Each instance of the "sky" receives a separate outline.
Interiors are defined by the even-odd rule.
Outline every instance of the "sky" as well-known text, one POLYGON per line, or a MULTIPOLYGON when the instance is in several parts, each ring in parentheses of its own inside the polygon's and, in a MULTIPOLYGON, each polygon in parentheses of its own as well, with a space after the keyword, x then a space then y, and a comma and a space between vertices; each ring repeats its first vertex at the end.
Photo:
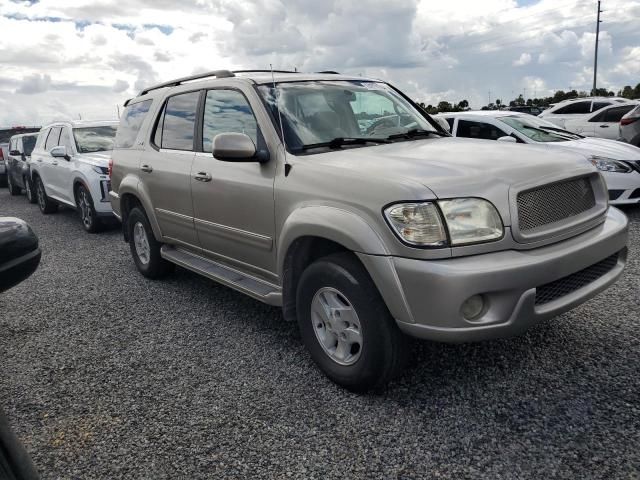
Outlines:
MULTIPOLYGON (((506 102, 522 93, 527 97, 552 95, 555 90, 591 90, 593 76, 596 0, 131 0, 0 0, 0 125, 41 125, 58 119, 117 119, 118 106, 148 85, 178 77, 217 69, 268 68, 308 71, 331 70, 383 79, 396 85, 415 100, 435 104, 442 100, 457 102, 466 98, 475 109, 498 98, 506 102)), ((603 0, 597 86, 615 90, 640 82, 640 0, 603 0)))

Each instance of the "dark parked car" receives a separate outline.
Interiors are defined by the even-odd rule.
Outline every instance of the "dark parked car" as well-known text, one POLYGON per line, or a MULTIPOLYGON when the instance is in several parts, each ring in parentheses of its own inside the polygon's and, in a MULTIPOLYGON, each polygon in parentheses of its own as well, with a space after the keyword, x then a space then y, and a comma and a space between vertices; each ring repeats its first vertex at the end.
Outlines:
MULTIPOLYGON (((14 286, 29 277, 36 269, 39 263, 41 255, 37 237, 28 225, 22 220, 15 218, 0 218, 0 293, 14 286)), ((6 418, 0 410, 0 479, 14 480, 37 480, 38 476, 28 454, 10 429, 6 418)))
POLYGON ((11 137, 9 145, 9 153, 6 161, 7 175, 7 185, 11 195, 20 195, 23 189, 26 191, 28 200, 32 203, 36 203, 36 198, 34 194, 30 173, 30 158, 36 142, 38 133, 31 133, 29 134, 22 134, 11 137))
POLYGON ((13 127, 0 129, 0 187, 7 187, 7 161, 9 150, 9 141, 11 137, 18 134, 35 133, 40 131, 41 127, 31 126, 17 126, 13 127))
POLYGON ((5 217, 0 217, 0 293, 23 281, 35 271, 39 263, 41 255, 38 238, 26 222, 17 218, 5 217))

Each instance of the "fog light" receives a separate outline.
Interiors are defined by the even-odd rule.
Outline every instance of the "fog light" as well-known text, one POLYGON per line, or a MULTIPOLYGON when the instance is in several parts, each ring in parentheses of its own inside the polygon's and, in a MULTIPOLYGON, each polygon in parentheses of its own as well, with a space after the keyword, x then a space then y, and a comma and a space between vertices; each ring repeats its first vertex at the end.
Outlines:
POLYGON ((484 306, 484 298, 480 295, 474 295, 463 303, 461 308, 461 312, 465 319, 472 320, 476 318, 483 312, 484 306))

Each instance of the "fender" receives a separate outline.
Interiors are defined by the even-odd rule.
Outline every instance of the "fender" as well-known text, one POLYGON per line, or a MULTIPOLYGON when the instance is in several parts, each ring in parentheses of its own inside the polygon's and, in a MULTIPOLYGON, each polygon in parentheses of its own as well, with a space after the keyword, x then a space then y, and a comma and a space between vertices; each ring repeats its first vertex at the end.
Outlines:
POLYGON ((125 195, 130 194, 138 199, 144 209, 156 239, 160 241, 162 237, 161 231, 153 207, 148 191, 143 186, 136 175, 127 175, 122 179, 117 192, 120 200, 116 202, 118 206, 118 215, 122 213, 120 204, 121 200, 125 195))
POLYGON ((358 214, 335 206, 304 206, 293 211, 286 220, 280 232, 278 243, 278 275, 282 277, 286 253, 293 242, 298 238, 312 236, 323 238, 333 241, 356 253, 363 253, 373 255, 390 255, 380 234, 358 214))
POLYGON ((284 279, 284 262, 289 248, 296 239, 309 236, 315 236, 336 242, 356 254, 368 272, 394 318, 409 323, 415 323, 413 319, 388 250, 381 235, 361 215, 335 206, 306 206, 292 212, 283 225, 278 242, 278 276, 284 279))

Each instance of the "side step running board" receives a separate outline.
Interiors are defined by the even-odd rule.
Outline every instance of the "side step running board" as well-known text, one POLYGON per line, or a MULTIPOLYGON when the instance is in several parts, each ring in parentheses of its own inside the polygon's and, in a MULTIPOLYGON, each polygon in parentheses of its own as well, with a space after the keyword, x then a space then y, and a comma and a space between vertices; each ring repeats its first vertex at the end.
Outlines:
POLYGON ((161 256, 167 260, 189 270, 195 272, 224 285, 233 288, 265 303, 276 306, 282 306, 282 298, 281 289, 277 286, 244 274, 215 262, 192 253, 166 245, 161 246, 161 256))

